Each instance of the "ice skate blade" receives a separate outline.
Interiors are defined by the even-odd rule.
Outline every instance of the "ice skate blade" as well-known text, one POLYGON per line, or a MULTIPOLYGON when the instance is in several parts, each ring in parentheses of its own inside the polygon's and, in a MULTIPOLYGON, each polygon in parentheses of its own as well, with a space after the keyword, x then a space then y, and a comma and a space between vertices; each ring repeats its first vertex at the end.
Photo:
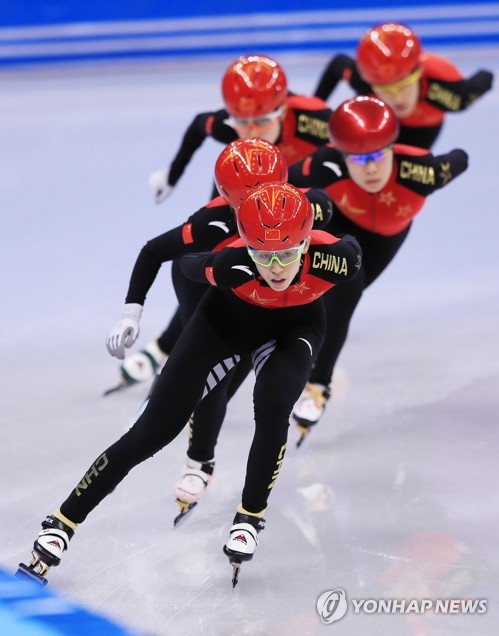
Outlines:
POLYGON ((297 426, 298 430, 300 434, 300 436, 296 443, 296 448, 300 448, 305 440, 308 436, 310 433, 310 428, 304 426, 298 425, 297 426))
POLYGON ((175 517, 173 524, 175 529, 178 524, 182 522, 191 510, 196 506, 198 502, 187 503, 177 499, 176 502, 181 508, 181 512, 175 517))
POLYGON ((246 554, 236 551, 232 550, 225 545, 224 544, 223 549, 224 554, 229 558, 229 563, 233 568, 233 573, 232 584, 234 589, 238 582, 238 578, 242 563, 249 561, 253 558, 253 554, 246 554))
POLYGON ((307 436, 307 434, 302 434, 298 440, 296 444, 296 448, 300 448, 305 440, 307 436))
POLYGON ((232 583, 233 589, 237 586, 238 582, 239 573, 241 568, 241 563, 237 563, 231 562, 230 563, 233 567, 233 572, 232 583))
POLYGON ((39 585, 46 586, 48 582, 46 578, 40 574, 36 572, 31 568, 23 563, 20 563, 17 570, 15 574, 16 578, 23 580, 28 579, 35 582, 39 585))
POLYGON ((116 392, 119 392, 123 390, 136 384, 135 382, 129 382, 123 379, 124 380, 121 380, 119 384, 106 390, 103 394, 104 397, 116 392))

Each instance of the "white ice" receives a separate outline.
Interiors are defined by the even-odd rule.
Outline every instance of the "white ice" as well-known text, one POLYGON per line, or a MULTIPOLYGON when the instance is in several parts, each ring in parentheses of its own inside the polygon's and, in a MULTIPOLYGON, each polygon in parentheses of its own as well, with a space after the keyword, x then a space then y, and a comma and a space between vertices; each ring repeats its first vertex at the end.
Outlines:
MULTIPOLYGON (((231 588, 231 569, 222 550, 240 495, 252 429, 251 381, 247 381, 231 404, 217 450, 217 470, 214 483, 190 519, 174 531, 171 524, 176 511, 172 490, 186 450, 186 432, 151 460, 136 468, 80 527, 60 567, 49 571, 51 588, 148 635, 280 636, 334 633, 359 636, 493 635, 497 633, 499 592, 498 547, 499 472, 498 463, 499 397, 499 218, 496 151, 499 140, 499 94, 496 89, 464 113, 449 116, 435 153, 461 147, 470 153, 470 169, 447 188, 429 198, 398 258, 362 298, 335 376, 333 398, 322 422, 298 452, 295 448, 297 432, 292 426, 285 462, 266 515, 268 524, 253 562, 243 566, 237 591, 231 588), (488 599, 487 614, 441 614, 355 615, 352 608, 339 624, 322 626, 314 604, 323 591, 344 588, 348 599, 488 599)), ((127 429, 148 389, 145 384, 103 399, 102 392, 118 379, 118 364, 104 349, 106 334, 119 317, 133 263, 145 241, 178 224, 210 198, 212 165, 222 146, 207 140, 167 203, 155 207, 146 184, 149 173, 168 165, 192 116, 199 111, 220 108, 219 79, 231 58, 194 62, 127 63, 2 71, 0 108, 1 290, 1 489, 0 566, 12 571, 28 557, 41 520, 62 502, 95 457, 127 429)), ((176 306, 168 267, 164 267, 149 295, 137 349, 162 330, 176 306)), ((295 92, 311 93, 329 55, 281 56, 295 92)), ((499 72, 499 49, 478 48, 443 51, 467 74, 483 67, 499 72)), ((333 103, 351 95, 342 88, 333 103)))

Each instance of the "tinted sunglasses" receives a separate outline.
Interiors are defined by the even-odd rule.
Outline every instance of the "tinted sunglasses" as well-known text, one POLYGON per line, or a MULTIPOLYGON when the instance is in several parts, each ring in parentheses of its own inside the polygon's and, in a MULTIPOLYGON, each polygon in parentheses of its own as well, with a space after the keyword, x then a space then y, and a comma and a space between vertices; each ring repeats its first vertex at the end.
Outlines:
POLYGON ((263 128, 267 127, 275 121, 279 117, 284 113, 283 108, 280 108, 275 111, 259 117, 251 118, 243 118, 233 117, 232 122, 235 127, 246 128, 250 125, 252 125, 257 128, 263 128))
POLYGON ((365 154, 349 154, 345 153, 344 157, 356 165, 360 166, 364 166, 371 161, 373 161, 377 163, 383 160, 387 154, 387 150, 391 149, 391 146, 384 148, 377 151, 365 154))
POLYGON ((282 267, 286 267, 300 259, 303 253, 305 246, 305 240, 297 246, 291 247, 284 250, 272 251, 258 250, 248 247, 247 250, 252 260, 259 265, 266 267, 270 267, 275 259, 282 267))
POLYGON ((422 74, 422 69, 418 68, 407 76, 396 82, 389 84, 380 84, 372 85, 375 90, 380 93, 385 92, 393 94, 397 94, 412 84, 413 84, 419 80, 422 74))

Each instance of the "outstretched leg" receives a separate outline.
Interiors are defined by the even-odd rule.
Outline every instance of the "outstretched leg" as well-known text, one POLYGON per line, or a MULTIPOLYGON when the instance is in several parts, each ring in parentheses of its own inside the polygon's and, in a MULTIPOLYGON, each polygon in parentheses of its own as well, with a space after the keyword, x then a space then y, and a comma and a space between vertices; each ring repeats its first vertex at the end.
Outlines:
POLYGON ((310 372, 313 361, 321 345, 324 333, 319 326, 318 330, 304 329, 276 340, 274 350, 265 345, 267 357, 258 356, 257 375, 254 391, 255 432, 248 458, 246 474, 241 503, 237 510, 224 551, 234 569, 233 586, 237 583, 239 571, 242 562, 251 560, 258 545, 259 533, 265 526, 264 515, 270 493, 275 484, 283 462, 286 448, 290 412, 301 392, 310 372))

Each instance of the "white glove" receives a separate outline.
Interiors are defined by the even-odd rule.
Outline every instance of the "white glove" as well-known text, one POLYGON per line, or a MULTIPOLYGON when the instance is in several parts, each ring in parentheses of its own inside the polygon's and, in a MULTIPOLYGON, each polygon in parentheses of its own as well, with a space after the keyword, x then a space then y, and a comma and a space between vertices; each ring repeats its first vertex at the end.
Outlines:
POLYGON ((166 170, 161 170, 152 173, 149 178, 148 183, 150 188, 154 194, 155 198, 155 201, 157 204, 162 202, 172 193, 173 187, 169 185, 167 181, 168 173, 166 170))
POLYGON ((129 303, 124 305, 121 321, 115 324, 110 332, 106 342, 107 350, 111 355, 120 359, 124 359, 125 355, 125 347, 129 348, 135 343, 140 331, 140 322, 143 306, 135 303, 129 303))

